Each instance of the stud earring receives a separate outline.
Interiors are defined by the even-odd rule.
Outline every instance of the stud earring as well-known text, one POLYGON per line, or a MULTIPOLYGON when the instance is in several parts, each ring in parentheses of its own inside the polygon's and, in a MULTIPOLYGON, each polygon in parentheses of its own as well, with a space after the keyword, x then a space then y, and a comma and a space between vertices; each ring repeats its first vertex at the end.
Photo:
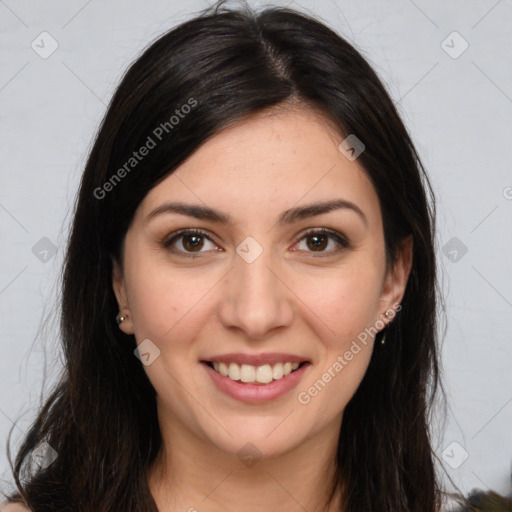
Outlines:
POLYGON ((121 315, 121 313, 118 313, 118 315, 116 317, 117 324, 119 325, 126 319, 127 315, 121 315))

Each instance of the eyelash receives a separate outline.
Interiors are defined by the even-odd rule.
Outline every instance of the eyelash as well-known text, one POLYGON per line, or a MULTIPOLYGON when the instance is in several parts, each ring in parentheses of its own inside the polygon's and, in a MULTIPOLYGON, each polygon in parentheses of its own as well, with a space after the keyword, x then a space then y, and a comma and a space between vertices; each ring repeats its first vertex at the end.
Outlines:
MULTIPOLYGON (((325 228, 321 228, 317 229, 313 228, 304 233, 298 241, 299 242, 311 236, 319 235, 328 237, 334 240, 339 244, 339 248, 329 251, 321 251, 317 254, 313 251, 305 251, 307 252, 311 252, 314 257, 324 257, 326 253, 328 255, 336 254, 346 249, 351 249, 352 247, 348 240, 336 231, 325 228)), ((177 250, 171 246, 178 239, 188 235, 194 235, 206 238, 213 243, 215 243, 207 233, 199 229, 191 228, 187 228, 176 232, 162 242, 162 246, 174 253, 190 258, 195 258, 200 257, 202 251, 195 253, 177 250)))

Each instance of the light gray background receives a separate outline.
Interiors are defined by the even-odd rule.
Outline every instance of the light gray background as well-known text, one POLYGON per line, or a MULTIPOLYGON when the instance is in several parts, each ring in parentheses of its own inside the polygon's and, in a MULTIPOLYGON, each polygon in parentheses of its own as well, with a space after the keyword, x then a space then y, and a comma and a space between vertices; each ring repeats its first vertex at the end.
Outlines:
MULTIPOLYGON (((447 304, 447 328, 442 354, 450 406, 446 432, 436 448, 449 474, 466 493, 475 487, 509 493, 512 455, 512 234, 512 1, 331 0, 290 2, 291 6, 316 13, 361 50, 385 82, 410 131, 431 178, 438 199, 438 242, 442 284, 447 304), (443 249, 455 237, 468 249, 464 255, 456 245, 453 253, 443 249), (465 41, 470 45, 459 57, 465 41)), ((0 301, 1 321, 0 342, 0 480, 10 480, 4 444, 13 420, 19 420, 13 436, 15 447, 34 416, 46 370, 46 391, 57 376, 61 365, 58 344, 57 277, 61 266, 72 204, 92 138, 121 75, 145 45, 167 29, 210 4, 205 1, 54 1, 48 2, 0 0, 0 175, 0 301), (44 263, 31 249, 45 236, 58 248, 54 258, 50 251, 44 263), (45 60, 31 48, 32 41, 48 50, 51 44, 44 30, 59 43, 55 52, 45 60), (49 320, 42 337, 37 335, 44 314, 49 320)))

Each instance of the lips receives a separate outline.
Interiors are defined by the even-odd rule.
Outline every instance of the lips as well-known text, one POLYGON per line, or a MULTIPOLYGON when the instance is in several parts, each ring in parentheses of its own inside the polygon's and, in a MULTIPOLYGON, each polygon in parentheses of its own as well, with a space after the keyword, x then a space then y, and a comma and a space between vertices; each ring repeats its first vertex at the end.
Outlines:
MULTIPOLYGON (((258 367, 268 377, 261 379, 265 382, 250 382, 255 376, 247 372, 249 365, 243 363, 240 368, 247 367, 237 375, 233 375, 234 379, 229 376, 226 376, 215 370, 212 362, 201 361, 201 365, 209 376, 217 389, 230 397, 242 402, 253 403, 260 403, 276 399, 288 393, 295 388, 308 370, 312 363, 306 362, 300 363, 296 362, 292 364, 299 366, 288 374, 276 379, 270 379, 270 375, 268 375, 268 364, 263 364, 258 367), (246 376, 248 380, 244 381, 246 376)), ((239 367, 237 363, 232 362, 230 365, 230 373, 233 367, 239 367)), ((227 366, 225 362, 215 362, 216 365, 222 365, 227 366)), ((279 362, 273 366, 283 367, 283 363, 279 362)), ((286 365, 292 365, 289 360, 286 365)), ((291 356, 286 355, 287 358, 291 356)))
POLYGON ((209 361, 201 361, 225 377, 229 377, 231 380, 245 383, 258 384, 268 384, 274 380, 278 380, 285 377, 303 365, 309 362, 296 355, 281 353, 269 353, 253 355, 238 353, 232 353, 212 357, 209 361))
POLYGON ((229 377, 231 380, 254 384, 267 384, 274 380, 278 380, 285 377, 297 369, 302 365, 308 363, 288 362, 283 364, 277 363, 273 365, 267 364, 255 366, 244 364, 240 365, 237 363, 232 362, 228 364, 221 362, 206 363, 222 376, 229 377))
POLYGON ((245 364, 253 366, 261 366, 267 364, 273 365, 277 363, 281 363, 284 364, 288 362, 295 363, 299 363, 310 362, 307 358, 296 355, 284 353, 265 353, 254 355, 239 353, 230 353, 226 354, 218 355, 205 358, 200 362, 209 363, 222 362, 228 364, 233 362, 240 365, 245 364))

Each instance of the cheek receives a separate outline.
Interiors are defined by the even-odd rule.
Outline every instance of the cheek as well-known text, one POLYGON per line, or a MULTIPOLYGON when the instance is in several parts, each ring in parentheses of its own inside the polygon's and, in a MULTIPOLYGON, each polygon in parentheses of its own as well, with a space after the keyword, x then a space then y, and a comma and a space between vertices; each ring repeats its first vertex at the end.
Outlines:
POLYGON ((376 332, 371 330, 378 316, 378 305, 381 277, 374 263, 361 261, 361 265, 355 265, 348 271, 339 273, 335 278, 324 283, 325 292, 323 302, 318 301, 318 311, 322 312, 321 317, 334 333, 330 333, 324 340, 326 355, 314 385, 317 392, 324 395, 318 402, 319 409, 329 417, 343 410, 358 388, 367 370, 373 350, 373 337, 376 332))
MULTIPOLYGON (((216 282, 211 276, 199 276, 197 270, 176 269, 149 255, 144 256, 141 251, 137 256, 132 259, 130 270, 127 274, 129 286, 128 294, 135 335, 138 342, 146 338, 150 339, 163 351, 176 339, 185 340, 193 338, 194 332, 204 325, 206 314, 205 309, 209 303, 207 295, 216 282)), ((180 350, 180 347, 173 344, 175 350, 180 350)))
POLYGON ((190 294, 183 292, 182 284, 176 278, 176 274, 171 273, 170 268, 163 265, 153 257, 142 250, 130 252, 131 257, 126 263, 127 293, 135 334, 138 341, 148 337, 156 343, 162 342, 166 334, 178 321, 185 313, 184 311, 187 307, 187 300, 190 294))
POLYGON ((366 270, 362 270, 347 267, 328 276, 324 276, 320 279, 311 277, 301 279, 297 295, 304 298, 304 303, 309 307, 315 318, 327 327, 329 344, 341 350, 345 342, 354 338, 364 329, 373 325, 378 315, 380 284, 380 277, 371 264, 363 265, 366 270))
POLYGON ((131 281, 129 301, 135 333, 137 338, 141 335, 157 340, 162 338, 165 332, 168 331, 177 320, 179 295, 178 291, 169 286, 166 280, 157 272, 153 269, 142 270, 142 268, 139 272, 135 271, 131 281))
POLYGON ((371 344, 364 344, 357 342, 356 344, 348 347, 346 351, 337 353, 335 357, 330 360, 328 366, 319 378, 313 384, 320 394, 325 394, 318 402, 318 406, 322 412, 327 417, 332 417, 342 412, 356 392, 365 375, 371 358, 372 348, 371 344), (348 356, 350 353, 350 361, 348 356))

